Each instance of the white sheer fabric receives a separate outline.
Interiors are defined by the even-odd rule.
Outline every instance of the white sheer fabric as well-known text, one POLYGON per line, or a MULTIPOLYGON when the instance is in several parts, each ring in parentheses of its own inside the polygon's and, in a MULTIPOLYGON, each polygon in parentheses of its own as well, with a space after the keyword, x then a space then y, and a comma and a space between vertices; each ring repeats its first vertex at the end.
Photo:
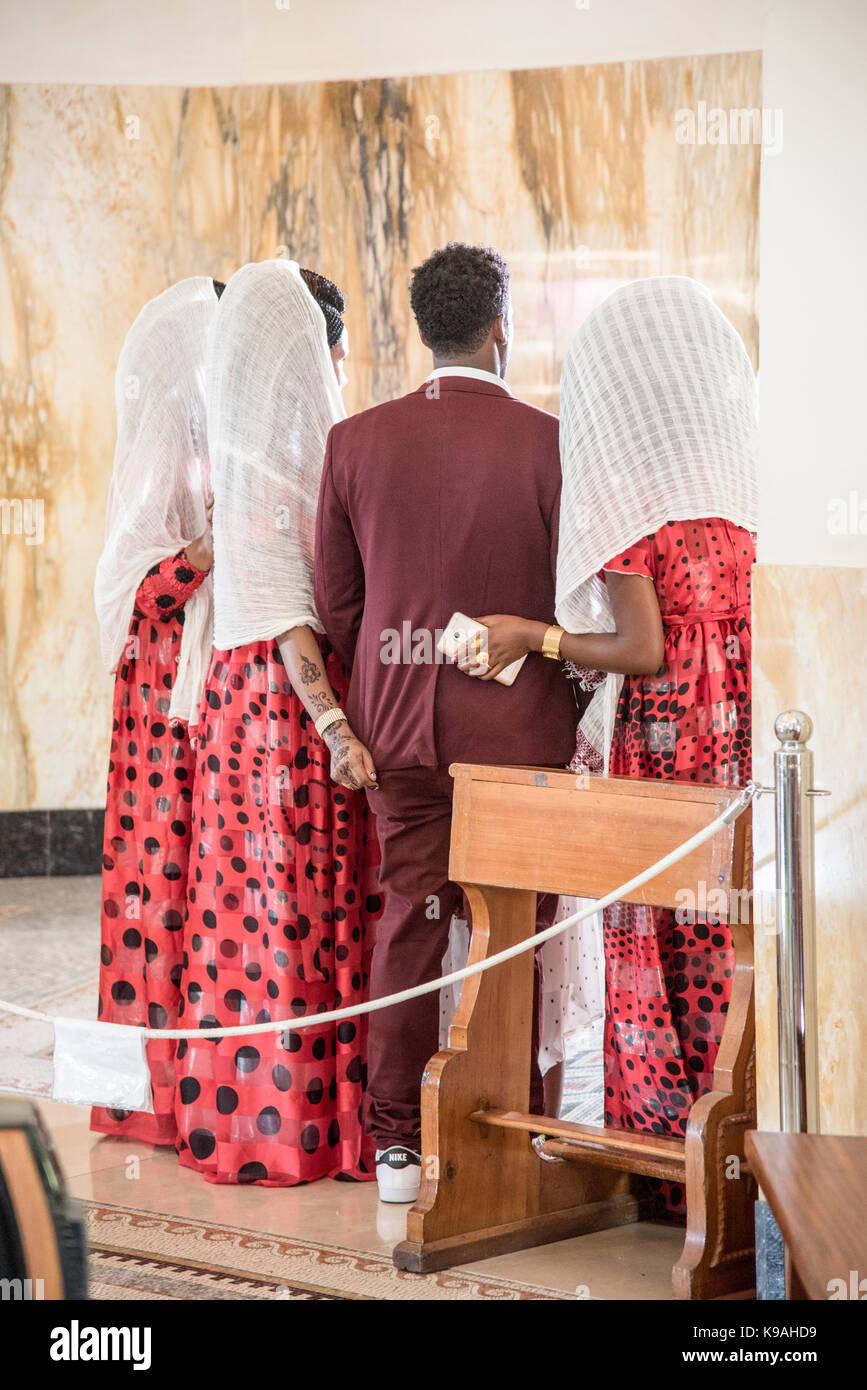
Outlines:
MULTIPOLYGON (((127 335, 118 362, 115 385, 118 427, 114 464, 107 505, 105 545, 96 570, 94 593, 104 665, 114 672, 124 651, 138 587, 148 570, 199 537, 205 528, 205 497, 210 484, 205 409, 205 366, 209 336, 219 303, 210 277, 196 277, 180 281, 143 307, 127 335)), ((211 648, 212 592, 210 575, 186 604, 178 670, 173 687, 170 717, 188 719, 198 704, 211 648)))
MULTIPOLYGON (((598 913, 544 943, 539 952, 542 979, 541 1022, 539 1065, 543 1075, 554 1065, 567 1061, 570 1039, 603 1016, 605 996, 604 959, 602 948, 602 914, 598 913)), ((554 920, 559 923, 588 905, 590 900, 562 897, 554 920)))
MULTIPOLYGON (((447 975, 466 967, 468 961, 470 937, 469 921, 453 915, 450 922, 449 940, 441 965, 442 974, 447 975)), ((447 1048, 450 1027, 456 1013, 462 990, 462 982, 441 987, 439 993, 440 1009, 439 1042, 440 1049, 447 1048)))
POLYGON ((322 632, 313 599, 314 525, 328 431, 345 413, 328 349, 324 316, 303 282, 296 262, 276 260, 246 265, 233 276, 222 295, 208 363, 207 396, 213 484, 215 646, 219 651, 274 638, 291 627, 305 625, 322 632))
MULTIPOLYGON (((664 276, 636 281, 612 293, 585 321, 570 348, 562 371, 560 437, 563 475, 556 599, 556 620, 570 633, 614 630, 606 589, 598 574, 608 560, 670 520, 720 516, 753 531, 757 524, 757 396, 755 374, 741 338, 701 284, 686 277, 664 276)), ((595 694, 580 729, 606 770, 620 679, 610 676, 595 694)))

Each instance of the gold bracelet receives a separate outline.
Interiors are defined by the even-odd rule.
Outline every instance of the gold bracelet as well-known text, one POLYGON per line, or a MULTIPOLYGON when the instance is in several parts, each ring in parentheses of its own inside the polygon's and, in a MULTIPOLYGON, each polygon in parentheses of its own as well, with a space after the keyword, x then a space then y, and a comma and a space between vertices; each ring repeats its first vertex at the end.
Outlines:
POLYGON ((543 639, 541 650, 542 655, 553 660, 560 660, 560 644, 565 631, 561 626, 551 625, 547 629, 543 639))

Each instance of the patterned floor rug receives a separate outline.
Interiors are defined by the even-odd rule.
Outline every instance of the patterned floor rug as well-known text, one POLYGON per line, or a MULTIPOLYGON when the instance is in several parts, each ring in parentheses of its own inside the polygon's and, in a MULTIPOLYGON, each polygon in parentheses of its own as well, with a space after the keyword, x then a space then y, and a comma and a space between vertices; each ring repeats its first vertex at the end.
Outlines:
POLYGON ((86 1206, 90 1249, 90 1297, 95 1300, 221 1300, 506 1301, 575 1301, 574 1296, 544 1287, 501 1278, 448 1271, 422 1276, 396 1271, 388 1255, 364 1253, 333 1245, 182 1218, 162 1216, 136 1209, 88 1202, 86 1206))

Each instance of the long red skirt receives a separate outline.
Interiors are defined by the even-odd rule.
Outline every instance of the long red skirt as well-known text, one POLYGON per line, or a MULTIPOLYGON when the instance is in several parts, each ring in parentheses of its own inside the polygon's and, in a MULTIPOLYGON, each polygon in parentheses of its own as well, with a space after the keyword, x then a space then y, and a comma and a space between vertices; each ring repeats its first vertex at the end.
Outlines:
MULTIPOLYGON (((756 550, 750 533, 724 519, 670 522, 611 561, 605 568, 652 578, 664 625, 664 665, 654 677, 626 677, 619 702, 609 769, 615 775, 696 781, 737 789, 750 777, 750 572, 756 550)), ((606 975, 605 1066, 605 1122, 609 1125, 673 1136, 684 1135, 691 1104, 713 1086, 713 1071, 728 1008, 735 960, 729 926, 702 912, 698 902, 678 913, 619 902, 603 912, 606 975)), ((684 1214, 684 1193, 681 1185, 651 1180, 660 1212, 684 1214)))
MULTIPOLYGON (((184 952, 182 1028, 287 1020, 285 1032, 178 1043, 176 1112, 181 1162, 213 1182, 286 1186, 328 1177, 364 1180, 374 1177, 372 1148, 362 1133, 361 1110, 365 1084, 365 1019, 292 1030, 293 1019, 362 1001, 366 997, 374 921, 381 911, 377 874, 379 854, 365 799, 330 782, 328 753, 290 684, 276 642, 263 642, 230 651, 215 651, 206 685, 199 728, 198 759, 184 952)), ((347 679, 336 656, 322 638, 327 674, 339 698, 347 679)))
MULTIPOLYGON (((183 550, 154 567, 140 584, 125 650, 115 681, 104 839, 99 1017, 102 1021, 141 1027, 176 1027, 182 959, 182 931, 185 911, 194 759, 185 724, 169 722, 168 713, 181 642, 184 604, 206 577, 190 565, 183 550)), ((172 1146, 177 1138, 174 1116, 174 1043, 151 1040, 147 1044, 154 1114, 93 1107, 90 1129, 141 1141, 172 1146)))

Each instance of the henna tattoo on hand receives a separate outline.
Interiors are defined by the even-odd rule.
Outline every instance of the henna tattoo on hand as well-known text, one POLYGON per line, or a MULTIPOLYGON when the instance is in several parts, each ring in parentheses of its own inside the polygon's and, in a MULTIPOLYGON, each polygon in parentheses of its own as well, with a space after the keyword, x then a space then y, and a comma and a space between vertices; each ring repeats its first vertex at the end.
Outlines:
POLYGON ((341 726, 346 721, 339 721, 324 732, 324 738, 334 758, 340 757, 346 752, 350 737, 348 729, 341 726))
POLYGON ((301 659, 301 670, 300 677, 303 684, 309 685, 318 680, 322 680, 322 673, 315 661, 302 654, 301 659))
POLYGON ((347 729, 338 724, 325 732, 325 738, 332 755, 332 780, 349 784, 354 789, 359 789, 359 783, 351 771, 349 753, 352 737, 347 729))
POLYGON ((348 758, 337 765, 334 771, 334 779, 346 784, 356 790, 360 788, 357 780, 351 772, 348 758))
POLYGON ((336 707, 335 701, 331 695, 321 692, 315 692, 310 694, 309 699, 311 705, 318 715, 331 708, 336 707))

